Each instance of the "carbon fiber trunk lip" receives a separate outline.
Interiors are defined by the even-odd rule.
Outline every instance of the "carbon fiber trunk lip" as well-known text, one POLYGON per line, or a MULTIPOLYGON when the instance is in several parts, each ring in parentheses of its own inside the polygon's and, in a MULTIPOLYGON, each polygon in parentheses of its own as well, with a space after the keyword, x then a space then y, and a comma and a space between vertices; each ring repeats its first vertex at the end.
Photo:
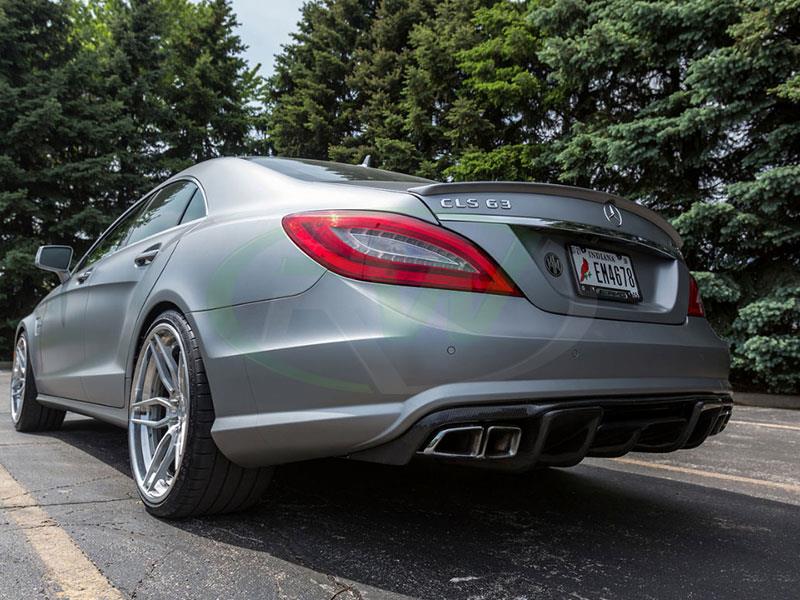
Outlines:
POLYGON ((491 405, 447 409, 431 413, 421 419, 401 436, 383 445, 352 454, 348 458, 391 464, 406 464, 413 459, 434 460, 445 463, 512 471, 524 471, 540 466, 572 466, 582 461, 586 456, 617 457, 632 451, 664 453, 700 445, 707 437, 723 430, 731 415, 732 401, 729 395, 687 395, 648 398, 593 399, 523 404, 491 405), (521 427, 522 435, 516 456, 488 461, 471 458, 447 458, 421 455, 419 451, 438 432, 446 427, 477 425, 486 427, 500 425, 521 427))
POLYGON ((486 192, 491 193, 507 193, 540 194, 558 196, 567 196, 602 204, 607 202, 636 214, 660 228, 670 237, 676 248, 680 249, 683 243, 679 234, 669 222, 655 212, 641 205, 612 194, 589 189, 572 186, 531 182, 485 181, 472 182, 434 183, 408 188, 409 192, 418 196, 423 197, 445 194, 486 192))

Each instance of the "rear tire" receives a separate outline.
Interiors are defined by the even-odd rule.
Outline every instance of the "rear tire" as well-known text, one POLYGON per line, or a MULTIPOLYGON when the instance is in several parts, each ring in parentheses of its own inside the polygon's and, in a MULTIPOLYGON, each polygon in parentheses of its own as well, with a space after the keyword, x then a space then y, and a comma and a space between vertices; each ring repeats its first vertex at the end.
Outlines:
POLYGON ((188 322, 180 313, 170 310, 159 315, 144 337, 138 355, 132 384, 129 417, 129 446, 132 469, 140 496, 148 512, 158 517, 171 519, 240 511, 255 505, 262 498, 271 478, 272 468, 247 469, 232 463, 220 452, 212 438, 211 431, 215 416, 210 390, 196 338, 188 322), (168 449, 159 451, 162 441, 167 443, 168 449))
POLYGON ((11 404, 11 416, 16 430, 22 432, 33 432, 52 431, 60 428, 65 417, 66 411, 47 407, 39 403, 37 399, 38 393, 29 354, 26 334, 23 331, 17 339, 14 355, 10 394, 11 404))

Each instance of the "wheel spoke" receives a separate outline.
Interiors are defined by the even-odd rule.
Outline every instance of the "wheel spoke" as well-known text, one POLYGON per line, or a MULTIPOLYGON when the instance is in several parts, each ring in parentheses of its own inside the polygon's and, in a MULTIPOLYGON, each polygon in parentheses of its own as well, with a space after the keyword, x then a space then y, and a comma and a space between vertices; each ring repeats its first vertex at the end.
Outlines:
POLYGON ((132 404, 132 409, 137 409, 144 408, 156 405, 160 405, 169 410, 174 408, 172 403, 167 398, 161 397, 153 397, 145 399, 137 401, 132 404))
POLYGON ((155 485, 161 480, 165 480, 167 476, 169 467, 175 465, 175 458, 177 454, 175 445, 174 443, 170 443, 161 462, 152 479, 149 487, 152 490, 155 485))
POLYGON ((23 376, 26 368, 26 357, 24 356, 25 350, 24 346, 19 345, 16 350, 15 355, 15 359, 13 365, 13 373, 19 376, 23 376))
POLYGON ((132 423, 156 429, 166 427, 176 422, 178 416, 172 415, 168 415, 158 420, 152 420, 144 418, 131 418, 132 423))
POLYGON ((150 344, 150 350, 162 383, 169 394, 173 394, 176 388, 177 376, 177 366, 171 354, 159 336, 155 334, 150 344))
POLYGON ((174 459, 176 447, 175 440, 177 429, 177 425, 172 425, 165 433, 157 445, 153 453, 153 458, 143 479, 143 484, 148 490, 152 490, 157 482, 165 477, 167 470, 174 459))

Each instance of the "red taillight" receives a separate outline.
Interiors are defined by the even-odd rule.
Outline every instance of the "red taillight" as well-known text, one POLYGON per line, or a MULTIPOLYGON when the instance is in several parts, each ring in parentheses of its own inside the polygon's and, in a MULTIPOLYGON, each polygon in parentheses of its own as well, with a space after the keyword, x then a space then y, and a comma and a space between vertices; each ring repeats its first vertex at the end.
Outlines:
POLYGON ((690 275, 689 293, 688 316, 705 317, 705 313, 702 299, 697 282, 694 277, 690 275))
POLYGON ((356 211, 322 211, 289 215, 283 218, 283 227, 291 239, 313 259, 337 274, 365 281, 509 295, 521 295, 519 290, 495 262, 482 250, 460 235, 418 219, 392 213, 356 211))

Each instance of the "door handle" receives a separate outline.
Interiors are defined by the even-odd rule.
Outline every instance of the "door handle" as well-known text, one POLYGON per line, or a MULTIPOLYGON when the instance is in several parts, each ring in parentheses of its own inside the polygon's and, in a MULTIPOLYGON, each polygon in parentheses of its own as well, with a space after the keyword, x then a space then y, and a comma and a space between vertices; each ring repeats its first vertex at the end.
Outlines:
POLYGON ((76 277, 76 280, 78 284, 82 284, 89 278, 92 273, 93 269, 89 269, 84 271, 76 277))
POLYGON ((150 264, 156 257, 160 250, 160 244, 150 247, 140 254, 134 259, 136 266, 146 266, 150 264))

